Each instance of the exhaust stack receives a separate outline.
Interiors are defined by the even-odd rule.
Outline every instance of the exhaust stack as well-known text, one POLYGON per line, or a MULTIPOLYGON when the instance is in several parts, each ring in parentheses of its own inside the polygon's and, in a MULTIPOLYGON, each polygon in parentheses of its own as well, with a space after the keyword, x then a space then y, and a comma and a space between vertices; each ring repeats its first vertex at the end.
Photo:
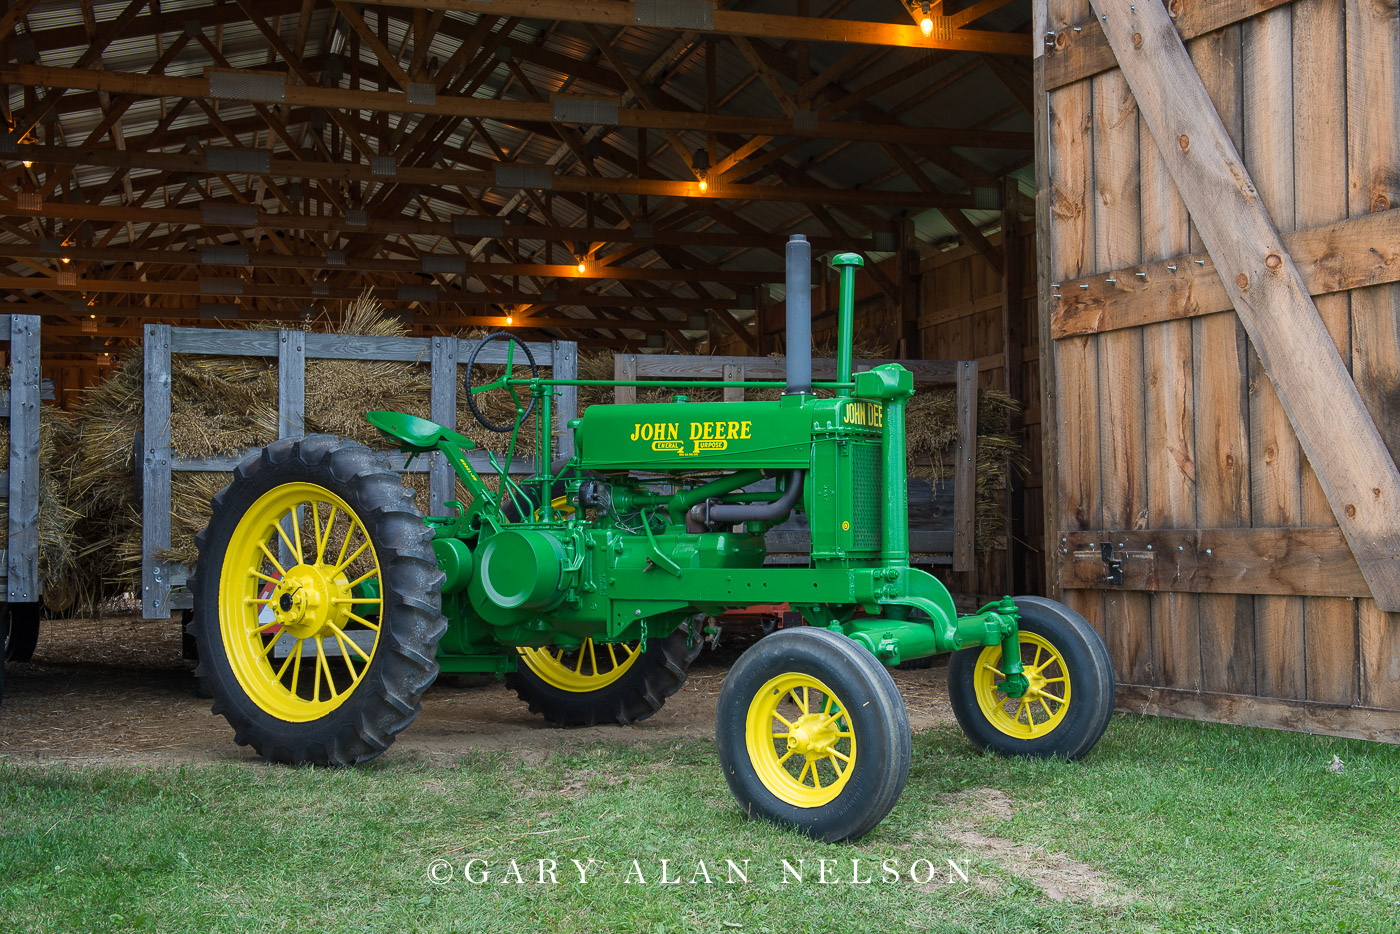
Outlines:
POLYGON ((804 235, 794 233, 786 244, 786 394, 812 394, 811 275, 811 246, 804 235))

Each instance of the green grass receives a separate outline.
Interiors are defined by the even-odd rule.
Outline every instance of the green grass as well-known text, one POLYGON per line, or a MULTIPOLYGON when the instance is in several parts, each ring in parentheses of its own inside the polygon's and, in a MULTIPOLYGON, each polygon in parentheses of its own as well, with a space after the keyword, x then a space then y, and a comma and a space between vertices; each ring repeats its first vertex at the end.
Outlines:
POLYGON ((1084 763, 1017 761, 977 756, 953 727, 919 734, 908 787, 892 815, 858 845, 819 845, 738 815, 707 741, 656 748, 603 743, 531 764, 510 753, 475 755, 449 768, 401 760, 354 770, 291 769, 250 764, 126 770, 0 764, 0 930, 321 931, 977 931, 1385 932, 1400 928, 1400 749, 1382 745, 1120 715, 1092 756, 1084 763), (826 858, 848 879, 852 861, 967 860, 972 884, 818 884, 816 860, 826 858), (1016 865, 1059 853, 1092 868, 1111 900, 1051 899, 1016 865), (498 880, 511 857, 534 880, 539 857, 559 860, 559 884, 503 884, 498 880), (703 859, 717 884, 659 885, 660 859, 687 882, 703 859), (1013 855, 949 838, 968 831, 1026 845, 1013 855), (460 873, 472 857, 492 860, 493 882, 470 886, 460 873), (988 787, 1008 795, 1012 809, 979 815, 972 805, 988 787), (725 859, 749 859, 749 884, 724 884, 725 859), (458 875, 448 885, 431 884, 427 871, 433 859, 447 860, 458 875), (782 884, 784 860, 805 859, 803 884, 782 884), (568 859, 603 861, 582 886, 568 859), (623 884, 632 859, 638 859, 648 885, 623 884), (1334 753, 1347 763, 1340 774, 1325 770, 1334 753))

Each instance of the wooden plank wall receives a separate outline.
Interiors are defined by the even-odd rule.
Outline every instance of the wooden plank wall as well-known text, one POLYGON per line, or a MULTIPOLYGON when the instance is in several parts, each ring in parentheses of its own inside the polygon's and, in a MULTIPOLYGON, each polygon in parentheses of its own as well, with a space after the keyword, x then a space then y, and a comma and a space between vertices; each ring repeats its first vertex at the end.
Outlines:
MULTIPOLYGON (((1326 549, 1305 558, 1355 582, 1355 565, 1276 394, 1233 310, 1161 315, 1145 325, 1070 308, 1084 283, 1094 292, 1121 293, 1135 275, 1144 289, 1154 262, 1205 268, 1206 252, 1121 73, 1102 58, 1103 35, 1087 0, 1037 0, 1037 33, 1050 41, 1037 47, 1036 74, 1045 108, 1037 116, 1045 164, 1039 165, 1038 219, 1048 283, 1040 298, 1041 351, 1047 361, 1048 484, 1054 493, 1046 504, 1052 593, 1063 581, 1063 599, 1084 613, 1107 639, 1120 682, 1120 706, 1158 713, 1400 741, 1400 614, 1383 614, 1367 596, 1343 596, 1283 567, 1279 529, 1306 529, 1292 537, 1326 549), (1206 549, 1187 555, 1186 550, 1226 529, 1249 560, 1225 562, 1206 549), (1122 586, 1108 586, 1095 543, 1112 542, 1129 573, 1122 586), (1183 585, 1180 560, 1197 562, 1183 585), (1056 329, 1073 314, 1080 324, 1056 329)), ((1231 3, 1203 32, 1180 18, 1188 51, 1274 222, 1282 233, 1372 216, 1400 206, 1400 23, 1393 3, 1297 0, 1291 3, 1231 3)), ((1316 305, 1393 455, 1400 451, 1400 284, 1324 290, 1316 305)), ((1294 253, 1300 268, 1319 259, 1294 253)))

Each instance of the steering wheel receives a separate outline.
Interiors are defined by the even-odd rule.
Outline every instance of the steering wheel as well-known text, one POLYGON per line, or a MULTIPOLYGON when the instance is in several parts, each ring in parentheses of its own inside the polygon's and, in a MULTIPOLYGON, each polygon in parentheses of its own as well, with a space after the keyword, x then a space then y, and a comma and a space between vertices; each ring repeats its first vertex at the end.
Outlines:
POLYGON ((538 378, 538 367, 527 344, 510 332, 495 332, 485 336, 479 341, 468 359, 466 375, 467 400, 471 412, 478 422, 488 430, 499 433, 509 433, 530 417, 535 403, 533 396, 521 412, 521 400, 514 386, 508 382, 512 377, 514 361, 514 344, 519 346, 530 366, 531 379, 538 378), (505 372, 502 376, 478 388, 473 387, 473 368, 481 351, 487 344, 500 340, 507 341, 505 372), (518 418, 504 426, 493 423, 483 413, 477 403, 477 395, 504 387, 513 400, 515 409, 519 414, 518 418))

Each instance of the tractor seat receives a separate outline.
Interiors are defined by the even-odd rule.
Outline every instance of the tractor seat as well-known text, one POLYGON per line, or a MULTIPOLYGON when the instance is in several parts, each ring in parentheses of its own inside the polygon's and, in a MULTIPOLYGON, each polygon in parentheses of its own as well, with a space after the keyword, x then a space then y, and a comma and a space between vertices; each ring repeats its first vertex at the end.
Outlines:
POLYGON ((399 442, 404 452, 424 453, 436 450, 438 442, 445 439, 465 451, 477 447, 471 439, 453 430, 426 419, 405 413, 386 411, 370 411, 365 416, 370 424, 387 436, 399 442))

